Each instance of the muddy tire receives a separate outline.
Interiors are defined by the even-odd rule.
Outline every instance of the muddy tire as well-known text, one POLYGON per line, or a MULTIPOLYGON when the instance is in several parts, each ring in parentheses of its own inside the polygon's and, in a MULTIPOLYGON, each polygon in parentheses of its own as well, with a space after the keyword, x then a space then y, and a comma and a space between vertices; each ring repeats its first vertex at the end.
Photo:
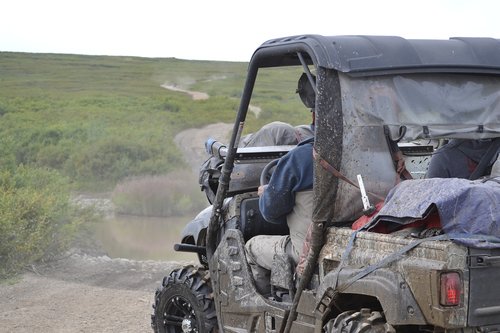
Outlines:
POLYGON ((156 291, 153 307, 154 311, 151 317, 154 332, 160 333, 183 332, 202 333, 217 332, 217 320, 211 285, 209 278, 208 273, 202 269, 191 266, 187 266, 173 271, 163 279, 162 287, 156 291))
POLYGON ((384 316, 378 311, 372 311, 369 309, 362 309, 359 311, 349 311, 342 313, 337 317, 329 321, 325 328, 325 332, 330 333, 396 333, 395 329, 390 325, 386 323, 384 316))

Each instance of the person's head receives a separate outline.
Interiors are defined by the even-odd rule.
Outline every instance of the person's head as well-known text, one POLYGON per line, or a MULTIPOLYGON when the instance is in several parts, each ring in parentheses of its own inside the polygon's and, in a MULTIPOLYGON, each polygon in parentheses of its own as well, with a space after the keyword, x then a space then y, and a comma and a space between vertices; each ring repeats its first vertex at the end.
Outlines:
MULTIPOLYGON (((296 93, 298 93, 301 100, 306 107, 314 110, 315 106, 315 102, 316 96, 315 91, 313 87, 307 74, 303 73, 299 78, 296 93)), ((312 73, 311 77, 315 85, 316 78, 312 73)))
MULTIPOLYGON (((311 124, 314 128, 315 120, 315 100, 316 96, 315 91, 307 74, 303 73, 300 77, 298 81, 298 85, 296 91, 298 93, 301 100, 305 106, 311 110, 312 121, 311 124)), ((316 82, 316 78, 312 73, 311 75, 312 80, 314 85, 316 82)))

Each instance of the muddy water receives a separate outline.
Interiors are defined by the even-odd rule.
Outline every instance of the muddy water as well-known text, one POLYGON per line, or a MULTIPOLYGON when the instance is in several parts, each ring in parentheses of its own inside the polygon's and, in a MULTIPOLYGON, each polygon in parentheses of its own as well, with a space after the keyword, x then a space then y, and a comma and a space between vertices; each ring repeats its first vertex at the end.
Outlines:
POLYGON ((125 258, 139 260, 183 261, 197 261, 197 255, 190 253, 182 253, 173 251, 173 244, 180 242, 180 234, 186 223, 190 221, 194 215, 179 217, 157 218, 122 215, 116 215, 108 218, 97 226, 95 231, 96 237, 101 244, 103 248, 111 258, 125 258))

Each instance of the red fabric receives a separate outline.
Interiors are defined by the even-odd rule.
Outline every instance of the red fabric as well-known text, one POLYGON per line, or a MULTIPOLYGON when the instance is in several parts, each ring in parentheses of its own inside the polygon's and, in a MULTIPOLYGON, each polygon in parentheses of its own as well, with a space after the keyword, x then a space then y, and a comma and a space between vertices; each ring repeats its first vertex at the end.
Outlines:
POLYGON ((439 215, 437 212, 432 212, 427 218, 413 222, 403 226, 404 227, 397 230, 399 230, 412 227, 424 227, 424 229, 435 228, 441 228, 441 225, 439 215))
MULTIPOLYGON (((399 230, 414 227, 423 227, 424 229, 433 228, 441 228, 441 225, 439 215, 437 212, 432 212, 427 218, 420 220, 415 221, 411 223, 404 225, 400 228, 394 229, 391 230, 386 223, 378 223, 371 231, 385 234, 399 230)), ((357 219, 352 225, 352 230, 358 230, 369 222, 375 214, 377 214, 383 206, 384 202, 379 202, 375 207, 375 211, 371 215, 367 216, 364 215, 357 219)))
POLYGON ((372 214, 368 215, 369 216, 364 215, 359 218, 352 224, 352 228, 353 230, 357 230, 359 229, 369 222, 373 216, 377 214, 383 206, 384 202, 380 202, 375 205, 375 210, 372 214))

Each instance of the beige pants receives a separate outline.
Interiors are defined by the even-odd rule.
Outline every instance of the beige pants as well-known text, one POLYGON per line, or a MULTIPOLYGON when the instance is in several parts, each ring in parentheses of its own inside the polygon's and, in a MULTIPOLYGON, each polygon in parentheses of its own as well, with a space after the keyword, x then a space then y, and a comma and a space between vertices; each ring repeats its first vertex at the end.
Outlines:
POLYGON ((252 238, 246 243, 246 250, 247 260, 250 266, 255 282, 257 290, 260 294, 266 296, 270 295, 270 275, 273 263, 274 254, 281 254, 286 253, 293 258, 293 254, 292 245, 290 240, 290 236, 282 236, 260 235, 252 238))
POLYGON ((290 235, 282 236, 260 235, 251 238, 246 244, 246 255, 252 271, 257 289, 262 295, 270 295, 270 273, 273 263, 274 254, 286 253, 292 259, 295 265, 298 263, 300 254, 308 228, 311 222, 313 194, 312 190, 296 193, 295 204, 293 211, 287 217, 287 221, 290 231, 290 235))

